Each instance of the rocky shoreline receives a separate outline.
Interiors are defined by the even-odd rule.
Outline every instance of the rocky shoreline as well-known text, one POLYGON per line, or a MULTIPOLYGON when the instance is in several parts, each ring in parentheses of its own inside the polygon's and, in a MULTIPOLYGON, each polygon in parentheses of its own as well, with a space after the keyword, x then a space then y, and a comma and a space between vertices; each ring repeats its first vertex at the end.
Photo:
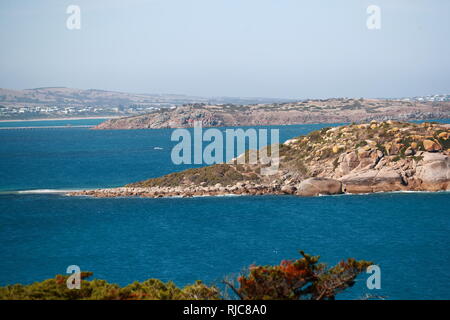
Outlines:
POLYGON ((276 185, 270 186, 266 186, 254 184, 246 184, 244 183, 240 185, 228 186, 217 185, 210 187, 193 186, 189 187, 124 187, 90 190, 86 190, 68 193, 68 195, 75 196, 88 196, 104 198, 117 197, 142 197, 151 198, 174 197, 189 197, 212 196, 239 195, 254 195, 277 194, 285 194, 281 190, 280 186, 276 185))

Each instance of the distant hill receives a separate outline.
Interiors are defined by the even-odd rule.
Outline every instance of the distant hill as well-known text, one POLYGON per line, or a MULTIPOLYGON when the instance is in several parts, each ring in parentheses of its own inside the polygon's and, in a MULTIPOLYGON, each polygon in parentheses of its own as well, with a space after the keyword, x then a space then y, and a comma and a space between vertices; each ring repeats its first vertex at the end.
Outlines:
POLYGON ((141 104, 156 105, 176 105, 192 103, 240 103, 244 104, 255 103, 282 102, 290 99, 262 98, 247 98, 225 97, 205 97, 191 96, 179 94, 139 94, 93 89, 86 90, 62 87, 45 87, 39 88, 20 90, 0 89, 0 104, 36 104, 53 105, 106 106, 115 107, 119 105, 141 104))

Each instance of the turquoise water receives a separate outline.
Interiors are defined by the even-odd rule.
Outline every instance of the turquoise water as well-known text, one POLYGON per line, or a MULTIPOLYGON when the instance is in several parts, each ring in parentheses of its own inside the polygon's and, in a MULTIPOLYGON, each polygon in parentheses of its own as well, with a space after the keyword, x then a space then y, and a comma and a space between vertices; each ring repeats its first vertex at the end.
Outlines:
MULTIPOLYGON (((366 275, 361 275, 356 286, 340 297, 357 298, 366 293, 381 295, 391 299, 450 299, 449 275, 450 255, 450 193, 400 193, 302 198, 289 196, 231 197, 216 197, 181 199, 146 199, 126 198, 108 199, 74 198, 56 194, 16 194, 16 190, 63 189, 116 186, 186 168, 173 165, 170 160, 171 147, 176 143, 169 140, 171 130, 96 131, 77 128, 0 131, 0 191, 0 281, 0 285, 38 281, 63 273, 69 265, 75 264, 101 278, 124 285, 135 280, 141 281, 151 277, 174 281, 181 286, 200 278, 209 283, 219 282, 226 275, 237 273, 250 264, 278 264, 282 259, 298 257, 297 250, 321 255, 323 261, 332 264, 345 257, 371 260, 380 265, 382 274, 382 290, 372 292, 365 288, 366 275)), ((282 141, 324 126, 324 125, 279 126, 282 141)))

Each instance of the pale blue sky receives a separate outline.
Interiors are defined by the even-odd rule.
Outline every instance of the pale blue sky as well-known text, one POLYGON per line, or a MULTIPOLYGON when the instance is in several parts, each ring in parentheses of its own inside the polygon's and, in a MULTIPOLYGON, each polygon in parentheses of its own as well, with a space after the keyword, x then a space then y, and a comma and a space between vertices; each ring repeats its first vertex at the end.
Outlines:
POLYGON ((290 98, 322 98, 339 96, 360 97, 398 97, 450 92, 450 1, 446 0, 252 0, 41 0, 1 0, 0 5, 0 87, 18 89, 48 86, 65 86, 85 89, 92 88, 145 93, 175 93, 208 96, 256 96, 290 98), (382 30, 368 30, 366 26, 366 8, 373 3, 381 7, 382 30), (70 31, 66 27, 66 9, 71 3, 81 7, 81 30, 70 31))

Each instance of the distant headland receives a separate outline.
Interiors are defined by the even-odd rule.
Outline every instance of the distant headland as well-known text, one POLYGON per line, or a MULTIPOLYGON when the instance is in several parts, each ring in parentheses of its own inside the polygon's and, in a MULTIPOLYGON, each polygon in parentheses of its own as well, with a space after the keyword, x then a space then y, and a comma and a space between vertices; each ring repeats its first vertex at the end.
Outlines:
POLYGON ((108 120, 98 125, 93 129, 148 129, 171 128, 187 128, 192 127, 195 121, 202 121, 204 127, 241 126, 282 125, 321 123, 341 123, 362 122, 374 120, 380 121, 393 120, 405 121, 450 118, 450 101, 421 101, 409 100, 359 99, 333 98, 335 99, 307 100, 293 102, 245 105, 225 104, 218 105, 204 104, 191 104, 169 109, 162 109, 141 115, 108 120))

